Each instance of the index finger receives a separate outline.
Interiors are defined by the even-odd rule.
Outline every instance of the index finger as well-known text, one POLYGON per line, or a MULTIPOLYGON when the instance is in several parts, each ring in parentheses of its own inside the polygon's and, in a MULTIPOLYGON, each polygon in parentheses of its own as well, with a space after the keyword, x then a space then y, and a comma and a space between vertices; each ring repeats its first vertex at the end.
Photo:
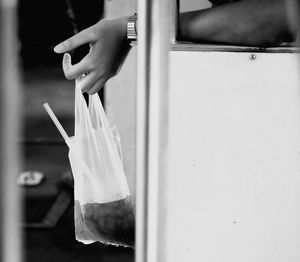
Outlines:
POLYGON ((84 44, 92 42, 96 40, 95 38, 95 34, 92 26, 82 31, 70 38, 55 46, 54 51, 57 53, 64 53, 69 51, 84 44))

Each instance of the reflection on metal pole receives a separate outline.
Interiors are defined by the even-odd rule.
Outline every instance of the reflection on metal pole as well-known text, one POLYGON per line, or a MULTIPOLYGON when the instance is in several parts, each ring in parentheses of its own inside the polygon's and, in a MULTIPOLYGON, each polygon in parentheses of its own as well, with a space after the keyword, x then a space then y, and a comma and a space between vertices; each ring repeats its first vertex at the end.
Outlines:
POLYGON ((21 211, 20 198, 20 193, 16 183, 17 174, 19 173, 20 158, 19 156, 20 152, 17 141, 19 136, 20 124, 19 100, 20 96, 19 81, 17 57, 18 57, 17 24, 17 2, 14 0, 1 0, 0 3, 0 91, 0 125, 1 145, 0 149, 1 187, 1 211, 0 215, 1 223, 1 261, 8 262, 19 262, 22 258, 21 246, 22 240, 21 232, 19 228, 20 224, 21 211))
POLYGON ((163 144, 167 143, 166 135, 167 133, 167 111, 169 51, 170 40, 170 25, 172 5, 170 0, 163 1, 159 0, 138 0, 138 63, 137 96, 137 146, 136 207, 136 262, 149 262, 164 261, 164 243, 163 234, 158 234, 164 230, 164 210, 162 210, 164 199, 164 188, 166 185, 164 179, 165 169, 164 152, 159 148, 168 148, 163 144))

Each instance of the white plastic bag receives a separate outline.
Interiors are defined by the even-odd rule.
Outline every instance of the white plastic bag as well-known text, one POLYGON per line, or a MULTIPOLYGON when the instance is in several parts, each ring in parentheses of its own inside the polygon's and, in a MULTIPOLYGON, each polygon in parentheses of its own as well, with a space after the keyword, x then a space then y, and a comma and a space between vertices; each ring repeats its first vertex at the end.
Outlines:
POLYGON ((133 246, 134 242, 134 217, 131 199, 127 182, 123 169, 121 155, 120 142, 117 136, 112 135, 117 131, 111 129, 107 119, 102 105, 98 95, 89 96, 89 105, 88 107, 77 83, 75 89, 75 133, 73 137, 65 138, 69 148, 69 158, 74 178, 74 199, 75 235, 77 240, 86 244, 98 241, 107 244, 129 246, 133 246))

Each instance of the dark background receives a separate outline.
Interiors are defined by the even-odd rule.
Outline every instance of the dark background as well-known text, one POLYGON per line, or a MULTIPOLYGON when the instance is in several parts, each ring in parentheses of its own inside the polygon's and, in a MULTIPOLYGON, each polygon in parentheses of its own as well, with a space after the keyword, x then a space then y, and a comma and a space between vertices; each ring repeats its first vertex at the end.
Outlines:
MULTIPOLYGON (((18 32, 20 45, 19 56, 21 64, 23 84, 23 131, 20 141, 23 147, 23 171, 38 171, 43 173, 45 177, 39 186, 23 188, 24 211, 23 225, 25 241, 24 252, 24 261, 32 262, 75 261, 133 261, 134 254, 133 249, 110 247, 97 243, 90 245, 83 245, 75 240, 73 216, 73 196, 72 177, 68 157, 68 150, 56 128, 42 107, 43 102, 48 102, 68 134, 73 136, 74 108, 74 83, 65 79, 61 65, 62 55, 58 55, 53 52, 53 47, 75 33, 94 24, 103 17, 103 1, 99 0, 80 1, 70 0, 55 0, 49 1, 27 0, 19 0, 18 17, 19 30, 18 32)), ((85 46, 72 52, 73 62, 79 61, 88 51, 89 47, 85 46)), ((103 100, 103 90, 99 93, 103 100)))

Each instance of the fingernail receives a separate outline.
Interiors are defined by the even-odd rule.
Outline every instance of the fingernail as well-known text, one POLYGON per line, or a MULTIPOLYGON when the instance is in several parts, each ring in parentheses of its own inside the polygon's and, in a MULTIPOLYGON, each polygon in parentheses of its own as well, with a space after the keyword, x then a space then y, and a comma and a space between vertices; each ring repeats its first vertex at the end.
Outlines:
POLYGON ((64 59, 69 59, 71 57, 69 53, 64 53, 64 59))
POLYGON ((55 45, 54 52, 59 53, 63 51, 64 49, 63 45, 61 44, 60 44, 56 46, 55 45))

